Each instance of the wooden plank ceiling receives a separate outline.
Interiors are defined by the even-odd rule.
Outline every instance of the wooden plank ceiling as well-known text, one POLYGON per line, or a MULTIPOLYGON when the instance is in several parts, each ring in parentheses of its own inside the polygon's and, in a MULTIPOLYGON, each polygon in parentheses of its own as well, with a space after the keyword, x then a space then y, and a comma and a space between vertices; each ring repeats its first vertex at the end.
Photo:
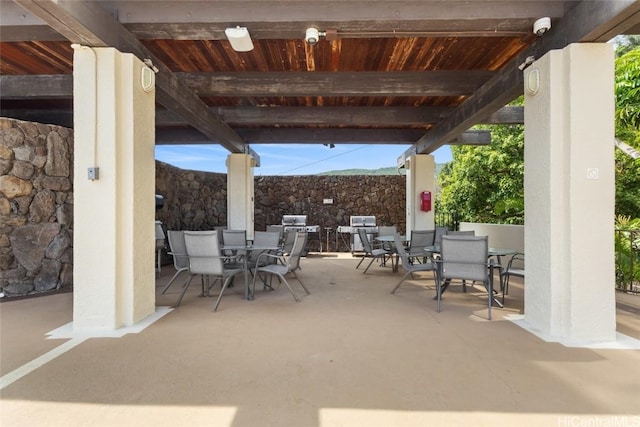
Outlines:
POLYGON ((640 26, 640 1, 440 1, 434 0, 304 1, 300 0, 258 1, 164 1, 0 0, 0 115, 72 126, 72 42, 92 46, 111 46, 152 61, 158 69, 156 143, 217 143, 234 152, 247 152, 249 143, 379 143, 412 145, 403 155, 427 153, 456 140, 475 123, 521 122, 523 111, 503 107, 522 92, 522 71, 518 68, 529 56, 538 57, 551 49, 561 48, 573 42, 605 42, 619 34, 636 32, 640 26), (224 34, 225 27, 247 26, 255 48, 248 52, 234 52, 224 34), (535 20, 549 16, 552 29, 540 37, 531 32, 535 20), (315 46, 303 40, 308 27, 316 27, 322 35, 315 46))

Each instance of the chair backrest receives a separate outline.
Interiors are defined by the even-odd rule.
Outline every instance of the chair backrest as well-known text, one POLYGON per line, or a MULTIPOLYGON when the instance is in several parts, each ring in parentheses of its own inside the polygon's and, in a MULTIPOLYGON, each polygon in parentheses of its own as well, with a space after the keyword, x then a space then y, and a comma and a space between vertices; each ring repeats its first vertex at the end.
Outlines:
POLYGON ((214 230, 212 231, 184 231, 185 246, 189 257, 189 269, 192 274, 199 274, 222 275, 224 268, 217 233, 219 232, 214 230))
POLYGON ((460 236, 475 236, 475 230, 466 230, 462 231, 452 230, 448 230, 446 233, 446 235, 460 236))
POLYGON ((396 232, 397 234, 397 227, 394 225, 390 226, 379 226, 378 229, 378 236, 393 236, 396 232))
POLYGON ((239 246, 243 246, 247 244, 246 237, 246 230, 231 230, 226 229, 222 230, 223 238, 223 244, 226 245, 239 246))
POLYGON ((445 235, 449 229, 447 226, 436 226, 435 229, 434 245, 436 245, 440 244, 442 235, 445 235))
POLYGON ((279 242, 282 242, 284 237, 284 226, 280 225, 267 225, 266 230, 268 232, 278 232, 279 234, 279 242))
POLYGON ((295 232, 289 232, 295 235, 294 238, 294 243, 290 254, 287 259, 288 272, 294 271, 300 268, 300 259, 304 250, 306 243, 307 233, 303 231, 299 231, 295 232))
POLYGON ((524 270, 525 268, 525 257, 524 253, 517 253, 513 255, 509 261, 507 266, 507 270, 513 269, 517 269, 524 270))
POLYGON ((155 221, 155 233, 156 249, 164 248, 165 246, 165 236, 166 238, 164 231, 162 227, 162 222, 160 221, 155 221))
POLYGON ((400 236, 398 233, 394 233, 393 238, 394 236, 394 242, 397 254, 401 259, 403 268, 407 268, 410 264, 409 258, 407 253, 404 247, 404 245, 400 236))
POLYGON ((284 236, 283 247, 283 253, 286 254, 290 254, 292 251, 296 235, 296 231, 290 230, 285 232, 284 236))
POLYGON ((488 277, 488 270, 487 266, 488 254, 488 236, 443 235, 442 238, 440 254, 442 266, 441 272, 443 278, 462 279, 486 282, 488 277))
MULTIPOLYGON (((254 234, 254 238, 253 245, 257 247, 267 247, 278 248, 280 240, 280 235, 278 231, 255 231, 254 234)), ((257 259, 261 253, 261 251, 252 251, 249 257, 249 262, 255 263, 257 259)))
POLYGON ((410 251, 416 250, 423 250, 425 247, 434 245, 435 234, 435 230, 412 230, 411 234, 410 247, 410 251))
POLYGON ((223 241, 223 235, 222 230, 228 229, 226 225, 218 225, 213 227, 214 230, 218 231, 218 239, 220 246, 222 246, 224 242, 223 241))
POLYGON ((366 230, 362 228, 358 228, 358 235, 360 239, 364 249, 366 253, 371 253, 373 249, 371 243, 367 234, 366 230))
POLYGON ((171 254, 173 258, 174 267, 178 270, 185 268, 189 266, 189 262, 187 254, 184 235, 184 231, 172 230, 168 230, 167 235, 171 254))

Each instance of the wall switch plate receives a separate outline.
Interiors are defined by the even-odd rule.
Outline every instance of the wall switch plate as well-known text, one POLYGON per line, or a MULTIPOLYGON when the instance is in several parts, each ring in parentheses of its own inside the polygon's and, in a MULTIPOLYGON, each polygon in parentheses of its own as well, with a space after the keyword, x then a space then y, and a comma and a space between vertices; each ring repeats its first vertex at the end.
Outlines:
POLYGON ((88 179, 91 180, 95 180, 99 179, 99 168, 97 167, 89 167, 88 170, 88 179))

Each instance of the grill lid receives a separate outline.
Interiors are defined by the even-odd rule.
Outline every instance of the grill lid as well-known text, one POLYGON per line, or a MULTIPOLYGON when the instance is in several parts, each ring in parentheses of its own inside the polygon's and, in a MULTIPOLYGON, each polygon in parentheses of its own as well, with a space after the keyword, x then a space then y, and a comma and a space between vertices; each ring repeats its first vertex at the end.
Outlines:
POLYGON ((288 225, 305 226, 307 221, 307 215, 284 215, 282 219, 282 225, 288 225))
POLYGON ((376 217, 374 216, 351 216, 350 219, 350 226, 353 227, 364 227, 362 226, 372 227, 376 225, 376 217))

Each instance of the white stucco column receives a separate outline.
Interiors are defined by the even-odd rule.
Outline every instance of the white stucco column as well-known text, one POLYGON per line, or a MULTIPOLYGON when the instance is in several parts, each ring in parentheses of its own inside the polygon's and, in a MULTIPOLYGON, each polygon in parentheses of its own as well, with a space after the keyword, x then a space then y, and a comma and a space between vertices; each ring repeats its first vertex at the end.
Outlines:
POLYGON ((74 273, 74 331, 105 331, 133 325, 155 312, 154 225, 155 162, 154 158, 155 130, 155 94, 153 73, 139 60, 131 54, 124 54, 112 48, 94 48, 74 46, 74 273), (88 179, 88 169, 98 167, 97 179, 88 179))
POLYGON ((247 234, 247 239, 253 240, 254 232, 254 177, 253 170, 255 162, 252 156, 248 154, 230 154, 227 159, 226 163, 227 167, 227 227, 232 230, 246 230, 247 234))
POLYGON ((613 223, 614 219, 614 62, 613 47, 609 44, 573 44, 561 50, 551 51, 525 70, 525 251, 526 255, 525 320, 534 330, 565 341, 586 342, 615 340, 614 241, 613 223))
POLYGON ((435 174, 435 161, 433 155, 412 155, 405 161, 406 175, 406 234, 410 237, 412 230, 430 230, 435 229, 434 222, 435 174), (427 212, 421 210, 420 195, 424 191, 431 191, 432 205, 431 211, 427 212))

